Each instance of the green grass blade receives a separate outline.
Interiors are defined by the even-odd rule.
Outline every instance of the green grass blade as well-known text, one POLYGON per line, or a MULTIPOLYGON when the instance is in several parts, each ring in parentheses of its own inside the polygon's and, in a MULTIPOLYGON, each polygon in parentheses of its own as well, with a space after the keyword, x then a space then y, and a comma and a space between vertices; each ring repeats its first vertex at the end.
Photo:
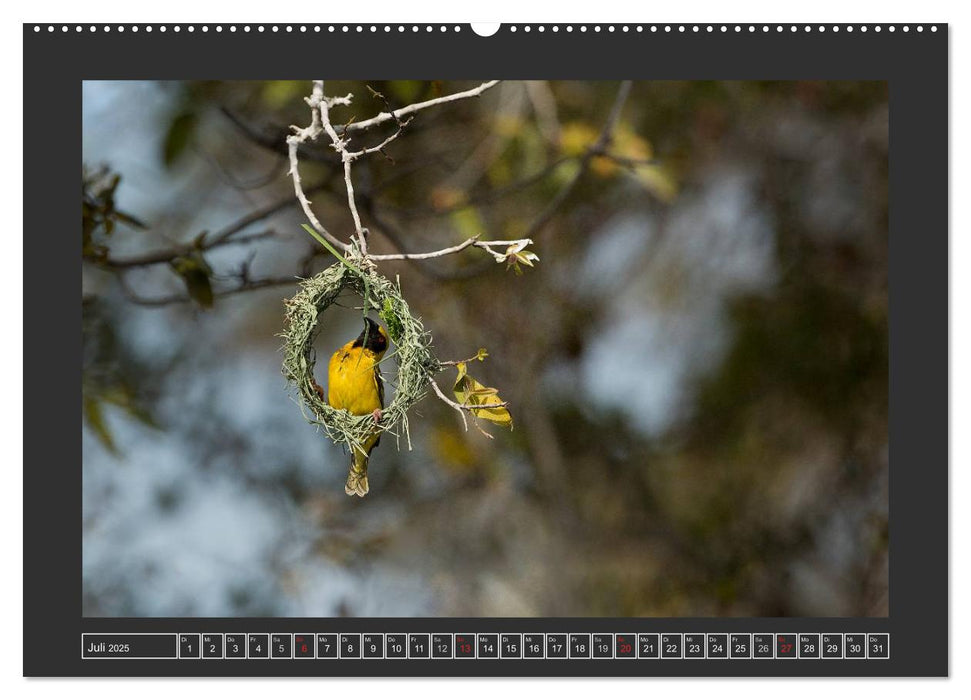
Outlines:
POLYGON ((363 277, 363 273, 356 267, 347 261, 347 259, 332 245, 308 224, 301 224, 302 228, 308 233, 338 259, 342 263, 351 270, 363 277))

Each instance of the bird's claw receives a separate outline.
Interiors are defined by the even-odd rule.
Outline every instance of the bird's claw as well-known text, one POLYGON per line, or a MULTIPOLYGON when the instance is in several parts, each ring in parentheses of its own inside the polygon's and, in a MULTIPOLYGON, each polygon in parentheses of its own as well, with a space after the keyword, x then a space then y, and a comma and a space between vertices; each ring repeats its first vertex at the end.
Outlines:
POLYGON ((375 409, 372 413, 372 417, 375 424, 379 423, 383 415, 382 409, 375 409))

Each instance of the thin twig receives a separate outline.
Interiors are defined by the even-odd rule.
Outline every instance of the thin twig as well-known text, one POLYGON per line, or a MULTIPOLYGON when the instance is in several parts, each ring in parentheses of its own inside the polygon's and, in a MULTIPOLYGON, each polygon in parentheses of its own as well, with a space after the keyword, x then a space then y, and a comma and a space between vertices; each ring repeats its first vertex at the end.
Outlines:
POLYGON ((474 206, 492 203, 508 196, 516 194, 525 189, 544 180, 559 167, 567 163, 580 160, 583 154, 558 157, 536 172, 525 176, 520 179, 500 187, 465 197, 453 204, 440 207, 412 207, 384 204, 398 215, 411 219, 420 219, 444 216, 474 206))
MULTIPOLYGON (((251 213, 207 238, 210 243, 214 245, 218 244, 254 223, 266 218, 293 205, 293 201, 288 197, 251 213)), ((305 190, 305 194, 313 194, 330 187, 330 178, 305 190)))
POLYGON ((138 267, 143 267, 170 262, 177 258, 191 254, 229 245, 244 245, 259 240, 277 236, 276 231, 269 229, 258 233, 199 244, 189 244, 171 247, 166 249, 135 256, 91 261, 104 266, 118 269, 138 267))
MULTIPOLYGON (((203 237, 199 243, 178 245, 138 255, 118 258, 113 257, 102 261, 92 261, 113 268, 140 267, 171 262, 175 258, 197 251, 201 252, 228 245, 244 244, 275 235, 271 230, 247 236, 236 235, 253 224, 261 221, 295 204, 290 196, 286 198, 256 210, 214 233, 203 237)), ((330 185, 329 181, 323 181, 305 191, 310 194, 326 189, 330 185)))
POLYGON ((635 170, 639 167, 655 166, 659 165, 661 161, 655 158, 632 158, 608 152, 604 152, 595 154, 630 170, 635 170))
POLYGON ((368 256, 367 246, 366 231, 362 226, 360 216, 356 204, 351 174, 351 169, 352 161, 346 160, 344 163, 344 176, 349 209, 350 209, 354 223, 359 246, 362 256, 368 256))
MULTIPOLYGON (((450 270, 442 269, 440 265, 430 264, 427 260, 407 258, 405 260, 413 265, 417 270, 434 279, 444 281, 471 278, 483 273, 494 266, 491 260, 481 260, 478 264, 454 268, 450 270)), ((404 241, 405 237, 399 229, 379 214, 372 200, 366 198, 365 205, 371 227, 377 229, 392 245, 400 251, 405 249, 404 241)))
POLYGON ((508 247, 523 244, 528 245, 533 242, 528 239, 481 241, 477 240, 480 236, 476 235, 454 246, 424 253, 401 253, 370 255, 370 259, 377 261, 400 260, 424 260, 436 258, 460 252, 470 247, 476 247, 487 251, 500 262, 505 262, 505 254, 496 252, 493 248, 504 246, 508 247))
MULTIPOLYGON (((340 154, 343 164, 344 178, 347 195, 348 206, 351 212, 354 223, 359 246, 362 256, 367 256, 367 248, 366 235, 362 226, 355 199, 351 173, 351 167, 355 156, 348 152, 346 146, 347 142, 338 135, 330 119, 330 107, 337 105, 350 105, 352 97, 350 93, 344 97, 325 97, 317 100, 317 107, 315 111, 319 111, 319 123, 330 138, 332 143, 332 148, 340 154)), ((315 81, 315 94, 319 82, 321 94, 323 90, 323 81, 315 81)), ((317 122, 318 118, 316 112, 313 120, 317 122)))
POLYGON ((435 251, 424 253, 402 253, 388 254, 370 255, 371 259, 376 261, 397 260, 426 260, 460 252, 472 246, 477 242, 478 236, 474 236, 457 245, 435 251))
MULTIPOLYGON (((133 289, 123 275, 118 275, 118 279, 125 297, 131 302, 143 306, 156 307, 188 303, 194 300, 187 295, 174 295, 155 297, 146 297, 141 295, 133 289)), ((284 277, 273 277, 247 281, 233 288, 213 292, 213 298, 222 298, 246 292, 280 286, 295 285, 300 279, 295 276, 286 276, 284 277)))
POLYGON ((465 415, 465 411, 460 404, 448 398, 441 390, 434 378, 429 377, 429 381, 435 393, 443 402, 457 410, 463 421, 464 427, 467 432, 468 429, 468 423, 465 415))
MULTIPOLYGON (((415 103, 394 111, 398 119, 428 108, 458 100, 481 95, 482 93, 498 84, 500 80, 492 80, 481 84, 477 87, 466 91, 447 95, 420 103, 415 103)), ((374 126, 396 119, 396 116, 388 112, 383 112, 370 119, 350 124, 345 127, 346 133, 368 129, 374 126)))
POLYGON ((194 144, 194 151, 213 168, 220 180, 236 190, 247 191, 265 188, 277 180, 286 162, 286 157, 278 154, 274 160, 271 168, 263 175, 258 176, 249 181, 245 181, 230 171, 229 166, 223 164, 219 155, 209 151, 203 144, 194 144))
POLYGON ((438 360, 439 364, 443 366, 455 366, 459 364, 468 364, 474 361, 483 360, 487 353, 483 354, 481 350, 480 352, 473 356, 462 360, 446 360, 448 361, 438 360))
POLYGON ((623 109, 629 96, 632 86, 632 80, 626 80, 621 82, 616 96, 610 112, 596 144, 602 148, 606 148, 610 143, 612 139, 612 134, 618 123, 623 109))
POLYGON ((383 149, 399 136, 407 122, 402 122, 394 111, 388 112, 398 127, 396 131, 376 146, 351 152, 347 147, 349 140, 346 136, 349 127, 344 128, 345 137, 340 137, 330 119, 330 107, 338 105, 350 106, 353 95, 349 94, 344 97, 324 98, 318 101, 321 126, 331 139, 333 149, 340 154, 343 167, 348 206, 353 218, 359 248, 363 257, 367 258, 367 231, 362 225, 354 193, 352 174, 352 165, 357 159, 376 152, 385 153, 383 149))
POLYGON ((586 172, 592 159, 596 156, 605 152, 611 143, 613 134, 631 90, 632 81, 621 81, 621 83, 608 116, 597 140, 581 157, 580 166, 575 174, 563 187, 534 221, 526 231, 526 237, 533 238, 549 223, 563 204, 571 195, 586 172))
POLYGON ((536 116, 539 130, 550 144, 557 144, 560 136, 560 127, 555 98, 548 81, 524 81, 525 92, 536 116))
MULTIPOLYGON (((243 135, 250 142, 274 153, 278 153, 286 158, 289 152, 289 148, 286 139, 289 134, 289 128, 272 126, 261 130, 251 125, 229 108, 221 105, 220 111, 243 135)), ((310 148, 308 144, 302 144, 298 150, 298 154, 301 160, 332 164, 337 164, 337 160, 331 152, 310 148)))

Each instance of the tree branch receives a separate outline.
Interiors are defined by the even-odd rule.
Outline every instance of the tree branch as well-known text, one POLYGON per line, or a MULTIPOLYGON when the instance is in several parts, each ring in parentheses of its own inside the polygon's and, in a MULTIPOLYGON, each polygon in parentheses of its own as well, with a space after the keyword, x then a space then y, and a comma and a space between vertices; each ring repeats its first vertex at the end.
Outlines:
MULTIPOLYGON (((157 297, 146 297, 141 295, 133 289, 123 275, 119 275, 118 279, 125 297, 131 302, 139 305, 151 307, 158 307, 179 304, 190 303, 194 300, 187 295, 176 294, 157 297)), ((299 279, 295 276, 286 276, 284 277, 271 277, 244 282, 235 287, 213 293, 213 298, 221 298, 256 290, 279 286, 295 285, 299 279)))
POLYGON ((117 269, 143 267, 171 262, 176 258, 188 255, 194 252, 201 252, 228 245, 244 245, 254 241, 276 236, 276 232, 272 228, 258 233, 199 245, 191 244, 182 245, 134 256, 92 261, 98 264, 117 269))
MULTIPOLYGON (((525 239, 510 241, 480 241, 477 235, 457 245, 422 253, 397 253, 367 256, 367 230, 362 224, 351 177, 351 165, 358 158, 381 152, 401 134, 403 129, 411 120, 401 118, 438 105, 478 96, 498 84, 499 80, 487 81, 472 89, 409 105, 395 111, 381 93, 375 93, 389 110, 367 120, 334 127, 330 119, 330 108, 337 105, 350 105, 352 97, 325 97, 323 80, 314 80, 312 94, 305 100, 311 109, 311 123, 305 127, 290 126, 292 133, 286 137, 286 151, 290 167, 288 173, 292 180, 297 201, 314 230, 340 250, 350 253, 352 245, 343 242, 327 230, 315 214, 307 195, 327 188, 329 181, 304 190, 299 170, 300 156, 329 162, 333 160, 309 152, 305 147, 325 132, 330 138, 332 147, 341 158, 349 208, 354 220, 357 243, 362 254, 376 261, 404 260, 409 261, 423 261, 451 255, 472 247, 483 249, 501 263, 506 255, 494 248, 515 245, 522 247, 531 242, 525 239), (397 130, 378 144, 355 151, 348 149, 348 134, 367 129, 393 120, 397 125, 397 130)), ((168 263, 182 256, 227 245, 248 243, 276 234, 270 230, 246 236, 235 236, 241 231, 290 205, 293 200, 284 200, 253 212, 212 235, 203 235, 192 244, 183 244, 139 255, 98 261, 103 265, 123 271, 132 268, 168 263)), ((292 284, 296 278, 280 277, 251 280, 245 274, 237 287, 216 292, 213 297, 223 297, 255 289, 292 284)), ((178 295, 151 298, 141 296, 130 287, 123 274, 119 274, 119 281, 126 296, 134 303, 151 306, 191 302, 191 297, 178 295)), ((250 138, 261 145, 275 147, 268 138, 257 132, 226 108, 222 112, 250 138)), ((401 249, 391 232, 386 232, 390 240, 401 249)))
MULTIPOLYGON (((229 121, 233 123, 246 138, 253 143, 267 150, 288 157, 289 149, 286 139, 289 134, 289 129, 282 127, 273 127, 260 130, 248 123, 228 107, 222 105, 219 110, 229 121)), ((302 144, 297 152, 301 159, 316 162, 332 164, 337 163, 337 159, 330 153, 311 148, 306 144, 302 144)))
MULTIPOLYGON (((431 259, 458 252, 469 247, 478 247, 487 251, 501 263, 505 258, 494 250, 490 246, 527 244, 530 240, 478 242, 477 236, 455 246, 425 253, 403 253, 369 256, 367 246, 367 229, 363 227, 355 196, 352 175, 352 165, 358 158, 381 151, 401 134, 410 119, 402 122, 401 117, 430 107, 478 95, 500 82, 490 81, 470 90, 384 112, 369 120, 345 125, 340 135, 332 122, 330 111, 333 106, 349 106, 353 98, 352 93, 342 97, 327 97, 324 93, 324 81, 315 79, 312 95, 306 100, 312 111, 312 123, 306 128, 292 127, 295 133, 287 138, 290 149, 291 175, 294 181, 295 193, 314 229, 334 245, 348 253, 352 246, 341 242, 324 228, 314 214, 300 184, 297 148, 306 141, 314 140, 323 132, 329 136, 332 148, 341 156, 348 206, 354 222, 357 246, 362 256, 372 260, 414 260, 431 259), (364 129, 393 119, 398 129, 378 145, 353 151, 348 148, 350 132, 364 129)), ((383 99, 383 95, 375 94, 383 99)))
MULTIPOLYGON (((333 105, 350 105, 352 96, 328 98, 323 93, 323 81, 314 81, 313 93, 306 101, 311 108, 311 124, 305 128, 291 127, 294 132, 287 139, 291 175, 297 200, 314 229, 342 251, 349 252, 352 245, 340 241, 323 226, 312 210, 307 194, 326 189, 330 182, 322 182, 304 191, 299 173, 299 158, 305 144, 316 139, 326 132, 344 165, 344 179, 358 242, 365 254, 367 229, 362 225, 350 176, 350 165, 358 158, 378 152, 394 140, 408 122, 399 118, 434 106, 479 95, 500 82, 489 80, 476 88, 381 113, 371 119, 337 128, 330 122, 329 111, 333 105), (397 131, 376 146, 354 151, 347 150, 348 140, 344 134, 369 128, 390 121, 398 123, 397 131)), ((631 88, 631 81, 623 81, 597 141, 580 156, 580 168, 528 228, 526 237, 514 240, 481 241, 477 235, 455 245, 427 252, 413 253, 402 251, 402 241, 389 224, 379 219, 371 207, 368 212, 385 235, 402 252, 367 256, 372 260, 421 262, 451 255, 473 247, 484 250, 501 263, 506 254, 495 249, 504 246, 525 246, 548 223, 574 190, 594 157, 606 157, 628 168, 654 162, 626 158, 610 153, 609 146, 631 88)), ((270 230, 247 236, 234 238, 235 234, 285 208, 293 200, 284 200, 253 212, 196 244, 187 244, 127 258, 114 258, 102 262, 105 266, 122 269, 165 263, 195 251, 203 251, 229 244, 243 244, 274 235, 270 230)), ((498 191, 481 196, 483 202, 493 201, 519 188, 538 181, 572 157, 564 157, 550 163, 540 171, 498 191)), ((269 278, 264 280, 245 281, 235 288, 219 292, 214 296, 226 296, 258 288, 293 283, 293 278, 269 278)), ((140 297, 132 292, 127 296, 137 303, 152 305, 188 302, 188 297, 163 297, 156 299, 140 297)), ((446 274, 423 266, 422 270, 442 279, 468 276, 464 270, 446 274)), ((476 268, 471 274, 477 274, 486 268, 476 268)), ((470 201, 454 207, 467 206, 476 202, 470 201)))
MULTIPOLYGON (((197 251, 205 251, 230 244, 243 244, 275 235, 274 231, 270 230, 244 237, 235 236, 250 226, 263 220, 293 205, 293 199, 289 197, 252 212, 211 235, 205 236, 199 244, 184 244, 129 257, 113 258, 93 262, 114 268, 139 267, 167 263, 178 257, 197 251)), ((326 189, 330 184, 328 180, 315 185, 307 190, 308 194, 326 189)))
POLYGON ((506 254, 496 252, 493 248, 505 246, 507 247, 520 245, 524 246, 532 243, 531 239, 502 240, 480 241, 476 235, 457 245, 424 253, 404 253, 373 255, 368 256, 375 261, 402 260, 424 260, 436 258, 460 252, 470 247, 475 247, 488 251, 500 263, 505 261, 506 254))
POLYGON ((365 130, 377 125, 409 115, 428 108, 471 97, 475 97, 498 84, 500 80, 492 80, 481 84, 477 87, 463 92, 455 93, 419 103, 415 103, 393 111, 396 113, 384 112, 370 119, 349 124, 344 128, 344 132, 351 132, 365 130))
MULTIPOLYGON (((343 166, 344 178, 348 204, 354 223, 359 248, 363 256, 367 257, 367 244, 365 231, 362 226, 355 200, 351 172, 352 164, 355 159, 366 153, 366 150, 355 153, 349 152, 346 148, 348 141, 338 135, 330 119, 330 107, 337 105, 350 105, 353 95, 349 93, 344 97, 325 97, 317 100, 317 109, 321 126, 330 138, 332 143, 332 148, 340 154, 343 166)), ((319 82, 321 94, 323 89, 323 81, 315 81, 315 94, 319 82)), ((315 123, 318 119, 316 112, 314 118, 315 123)), ((392 137, 396 137, 401 127, 392 137)))
POLYGON ((336 247, 349 252, 350 246, 342 242, 326 230, 314 213, 302 187, 299 171, 298 149, 307 140, 314 140, 318 137, 322 130, 319 107, 324 100, 322 80, 314 80, 312 95, 305 100, 311 109, 312 121, 308 127, 302 128, 291 126, 294 133, 287 137, 288 151, 290 166, 289 174, 293 180, 295 195, 301 207, 314 229, 336 247))
POLYGON ((478 236, 475 236, 457 245, 435 251, 424 253, 407 253, 387 254, 371 255, 370 258, 377 261, 394 260, 424 260, 436 258, 460 252, 472 246, 476 243, 478 236))

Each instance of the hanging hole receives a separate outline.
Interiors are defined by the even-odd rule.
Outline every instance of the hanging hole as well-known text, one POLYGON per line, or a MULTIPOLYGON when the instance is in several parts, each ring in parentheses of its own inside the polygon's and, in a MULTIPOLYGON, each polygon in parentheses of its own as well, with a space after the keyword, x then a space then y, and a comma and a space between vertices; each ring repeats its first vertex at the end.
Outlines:
POLYGON ((472 23, 471 27, 474 33, 482 37, 488 37, 497 33, 501 25, 500 23, 472 23))

